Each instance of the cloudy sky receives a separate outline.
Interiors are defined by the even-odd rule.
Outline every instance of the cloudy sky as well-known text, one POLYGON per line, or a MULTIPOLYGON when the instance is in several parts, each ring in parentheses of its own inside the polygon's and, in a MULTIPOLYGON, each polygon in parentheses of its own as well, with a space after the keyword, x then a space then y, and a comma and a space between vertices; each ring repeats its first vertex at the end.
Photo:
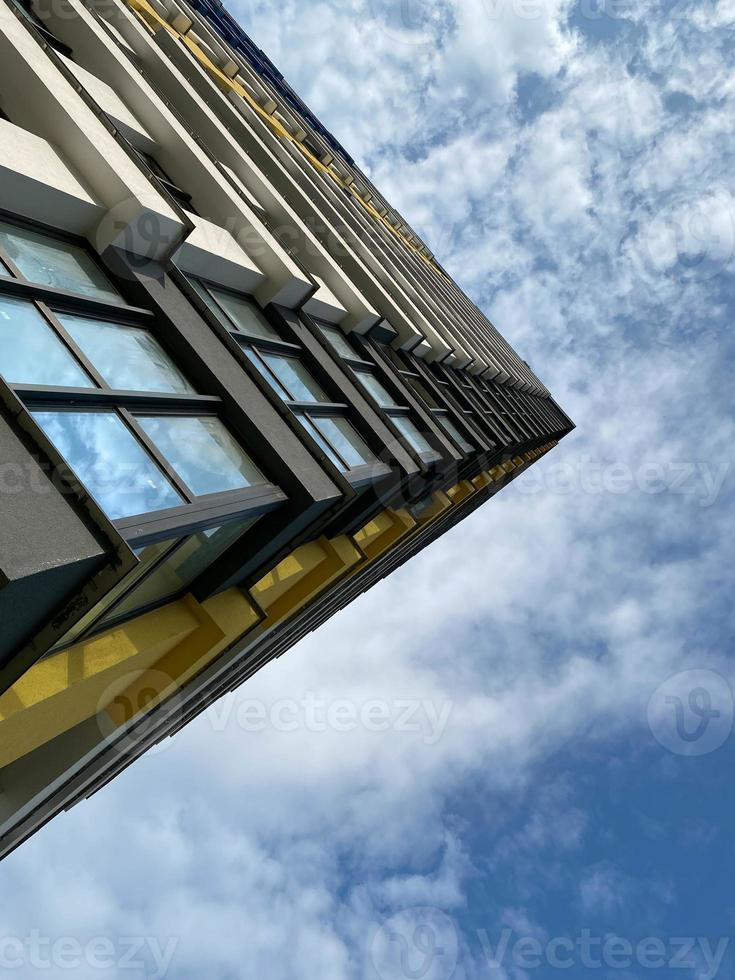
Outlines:
POLYGON ((36 958, 9 975, 69 976, 76 942, 85 953, 73 976, 296 980, 525 980, 542 976, 735 978, 733 870, 733 610, 732 323, 735 306, 734 0, 631 0, 360 0, 240 0, 231 9, 552 390, 579 428, 562 446, 486 507, 98 795, 53 823, 1 866, 0 934, 25 939, 36 928, 36 958))

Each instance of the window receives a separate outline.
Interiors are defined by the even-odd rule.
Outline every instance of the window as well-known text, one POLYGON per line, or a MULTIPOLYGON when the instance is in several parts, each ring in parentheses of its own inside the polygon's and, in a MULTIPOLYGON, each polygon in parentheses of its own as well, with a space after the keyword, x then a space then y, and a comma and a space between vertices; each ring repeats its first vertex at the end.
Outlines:
POLYGON ((383 385, 376 375, 376 366, 372 361, 363 360, 352 346, 349 340, 340 329, 315 320, 320 330, 338 355, 351 367, 358 380, 381 408, 392 420, 402 437, 412 449, 428 462, 440 458, 440 454, 435 450, 410 416, 410 410, 407 406, 399 404, 383 385))
POLYGON ((192 203, 191 195, 182 190, 169 176, 153 156, 145 152, 134 147, 135 153, 142 160, 171 197, 175 199, 185 211, 198 216, 198 213, 192 203))
POLYGON ((284 341, 276 329, 256 306, 245 297, 199 281, 193 281, 193 286, 209 308, 235 339, 248 359, 276 393, 290 408, 308 434, 337 468, 358 480, 362 480, 365 468, 379 465, 375 456, 348 417, 349 405, 335 400, 314 377, 304 362, 302 348, 284 341))
POLYGON ((86 250, 82 247, 61 241, 33 230, 0 221, 0 249, 3 253, 4 264, 11 267, 13 263, 19 276, 32 283, 70 291, 83 296, 116 302, 120 302, 120 295, 86 250))
POLYGON ((463 436, 451 420, 449 409, 441 405, 418 371, 414 369, 408 360, 408 356, 389 347, 384 345, 384 351, 400 373, 431 412, 437 421, 445 431, 465 453, 475 452, 475 446, 463 436))
MULTIPOLYGON (((18 396, 73 475, 138 552, 141 563, 93 616, 74 631, 77 638, 120 600, 119 617, 133 608, 131 588, 142 589, 148 570, 183 589, 262 514, 286 499, 267 479, 222 419, 220 399, 200 392, 154 334, 145 312, 128 307, 84 246, 8 223, 0 223, 0 262, 8 274, 0 280, 0 375, 18 396)), ((147 583, 146 605, 163 600, 172 592, 147 583)))

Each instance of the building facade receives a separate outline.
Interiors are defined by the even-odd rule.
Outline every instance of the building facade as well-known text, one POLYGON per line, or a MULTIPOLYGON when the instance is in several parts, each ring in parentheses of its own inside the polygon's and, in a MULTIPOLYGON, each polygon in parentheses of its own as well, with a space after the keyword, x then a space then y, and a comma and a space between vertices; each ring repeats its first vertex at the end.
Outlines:
POLYGON ((152 745, 173 733, 492 497, 572 431, 574 425, 533 372, 451 278, 403 217, 393 208, 216 0, 0 0, 0 824, 0 856, 4 856, 60 811, 97 791, 152 745))

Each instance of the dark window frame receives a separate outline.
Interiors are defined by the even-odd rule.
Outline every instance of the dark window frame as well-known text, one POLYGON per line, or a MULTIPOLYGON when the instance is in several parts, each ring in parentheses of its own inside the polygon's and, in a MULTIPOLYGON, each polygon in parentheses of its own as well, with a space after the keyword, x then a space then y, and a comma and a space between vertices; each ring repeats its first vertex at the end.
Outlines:
POLYGON ((362 431, 351 404, 343 401, 301 401, 281 396, 280 391, 289 391, 260 355, 259 350, 283 358, 293 358, 301 364, 316 383, 328 395, 333 382, 318 375, 322 372, 314 372, 302 346, 283 339, 277 326, 249 295, 199 277, 188 277, 190 284, 210 312, 231 337, 242 356, 242 362, 267 384, 268 388, 299 422, 300 430, 314 446, 317 452, 335 466, 355 490, 391 472, 388 466, 382 463, 362 431), (363 465, 350 466, 337 447, 315 426, 314 418, 345 419, 374 458, 363 465), (236 322, 211 289, 231 296, 250 305, 258 318, 263 318, 279 339, 267 338, 250 333, 236 322), (263 365, 266 375, 254 364, 249 355, 250 350, 263 365), (315 427, 319 438, 312 433, 315 427), (329 447, 327 454, 322 443, 329 447))
MULTIPOLYGON (((431 445, 430 438, 431 434, 422 432, 417 423, 415 415, 409 406, 396 402, 387 405, 379 402, 376 396, 361 378, 370 375, 385 390, 389 397, 394 397, 385 387, 376 362, 360 357, 358 352, 354 350, 354 356, 346 357, 330 339, 329 332, 340 328, 312 315, 310 318, 328 344, 333 355, 343 364, 347 365, 363 388, 365 394, 375 402, 381 412, 390 418, 408 418, 422 437, 431 445)), ((433 448, 428 452, 422 452, 412 445, 405 434, 398 429, 399 437, 406 447, 426 465, 432 465, 442 459, 442 454, 433 448)), ((347 345, 352 348, 351 341, 346 335, 342 334, 347 345)))
MULTIPOLYGON (((152 312, 127 305, 121 295, 120 302, 91 297, 33 282, 25 278, 9 254, 0 245, 0 260, 10 271, 12 278, 0 273, 0 297, 23 298, 31 304, 64 347, 71 353, 96 386, 88 388, 36 385, 5 382, 29 412, 45 408, 58 412, 109 411, 119 418, 149 458, 184 499, 180 506, 109 520, 131 547, 142 547, 178 534, 185 538, 203 529, 236 520, 260 516, 280 506, 287 498, 280 488, 268 482, 244 488, 202 495, 195 494, 135 419, 140 415, 214 417, 220 419, 239 444, 244 444, 225 418, 222 400, 217 396, 195 393, 121 391, 110 387, 60 321, 56 313, 60 312, 125 325, 135 324, 148 330, 168 354, 168 344, 155 330, 155 318, 152 312)), ((86 242, 73 235, 0 211, 0 222, 46 236, 59 243, 83 249, 117 289, 119 285, 86 242)), ((39 427, 39 441, 65 464, 70 478, 78 479, 73 468, 39 427)))

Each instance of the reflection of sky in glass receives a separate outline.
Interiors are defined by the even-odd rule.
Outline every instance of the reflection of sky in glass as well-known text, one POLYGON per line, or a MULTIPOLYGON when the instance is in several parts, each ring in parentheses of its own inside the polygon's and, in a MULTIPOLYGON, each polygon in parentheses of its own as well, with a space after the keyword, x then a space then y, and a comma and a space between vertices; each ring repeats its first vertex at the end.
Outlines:
POLYGON ((375 458, 365 443, 354 428, 345 418, 324 418, 314 417, 313 421, 319 430, 335 448, 350 468, 362 465, 371 461, 375 458))
POLYGON ((436 416, 442 426, 461 448, 466 451, 471 451, 473 447, 460 433, 454 424, 445 416, 436 416))
POLYGON ((114 412, 56 412, 40 411, 32 413, 35 419, 109 517, 115 519, 178 506, 185 502, 145 452, 133 435, 114 412))
POLYGON ((358 376, 365 387, 375 399, 380 407, 389 407, 395 405, 395 401, 383 386, 371 372, 359 372, 358 376))
POLYGON ((109 614, 108 619, 113 620, 133 614, 136 610, 162 601, 181 592, 195 581, 199 575, 255 522, 255 517, 247 520, 228 524, 218 528, 209 529, 192 536, 154 571, 150 576, 135 589, 109 614))
POLYGON ((9 383, 75 387, 94 387, 93 383, 32 303, 28 301, 0 296, 0 372, 9 383))
POLYGON ((261 356, 289 394, 292 401, 301 402, 329 402, 330 398, 324 392, 303 364, 295 358, 280 356, 261 352, 261 356))
POLYGON ((320 329, 334 348, 338 355, 345 358, 352 359, 357 359, 360 357, 355 350, 353 350, 348 340, 340 328, 336 327, 328 327, 324 325, 320 325, 320 329))
POLYGON ((298 416, 299 420, 308 433, 317 443, 326 455, 340 471, 345 471, 345 465, 335 453, 319 431, 312 423, 311 421, 303 416, 298 416))
POLYGON ((280 337, 261 312, 250 302, 245 299, 211 287, 209 291, 227 313, 238 329, 249 336, 279 341, 280 337))
POLYGON ((201 495, 243 488, 267 481, 219 419, 214 417, 161 416, 157 417, 141 416, 138 421, 158 448, 196 495, 201 495))
POLYGON ((139 564, 119 582, 75 624, 73 628, 56 644, 55 649, 60 649, 70 645, 101 617, 102 613, 107 609, 143 575, 151 565, 155 561, 171 548, 175 541, 173 540, 155 543, 135 551, 139 559, 139 564))
POLYGON ((111 388, 126 390, 191 393, 195 391, 151 333, 142 328, 58 313, 59 319, 111 388))
POLYGON ((19 269, 24 277, 32 282, 72 291, 80 294, 97 298, 120 301, 119 294, 89 254, 81 247, 58 241, 51 237, 40 233, 0 223, 0 244, 19 269))
POLYGON ((415 425, 410 418, 403 416, 396 416, 392 418, 396 426, 412 447, 419 453, 429 453, 433 451, 431 446, 415 425))

